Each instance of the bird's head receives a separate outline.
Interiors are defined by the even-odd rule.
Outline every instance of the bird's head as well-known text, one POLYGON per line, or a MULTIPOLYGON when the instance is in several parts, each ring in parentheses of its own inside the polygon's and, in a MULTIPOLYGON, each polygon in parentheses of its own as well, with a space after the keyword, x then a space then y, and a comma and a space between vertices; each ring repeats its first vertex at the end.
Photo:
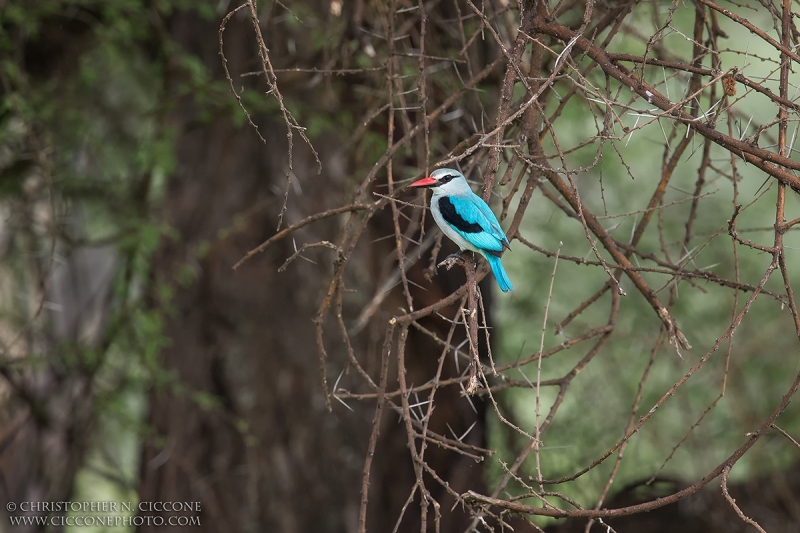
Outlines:
POLYGON ((429 176, 416 181, 411 184, 412 187, 427 188, 431 188, 435 194, 456 195, 472 192, 466 179, 462 173, 456 170, 448 168, 441 168, 436 170, 429 176))

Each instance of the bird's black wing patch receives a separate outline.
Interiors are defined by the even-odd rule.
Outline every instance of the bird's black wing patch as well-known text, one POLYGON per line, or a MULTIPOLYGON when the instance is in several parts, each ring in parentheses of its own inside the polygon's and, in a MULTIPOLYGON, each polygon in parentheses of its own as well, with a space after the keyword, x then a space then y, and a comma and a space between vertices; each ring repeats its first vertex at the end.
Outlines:
POLYGON ((439 197, 438 203, 439 209, 445 221, 460 231, 466 233, 479 233, 485 230, 477 223, 469 222, 462 217, 457 211, 450 198, 446 196, 439 197))

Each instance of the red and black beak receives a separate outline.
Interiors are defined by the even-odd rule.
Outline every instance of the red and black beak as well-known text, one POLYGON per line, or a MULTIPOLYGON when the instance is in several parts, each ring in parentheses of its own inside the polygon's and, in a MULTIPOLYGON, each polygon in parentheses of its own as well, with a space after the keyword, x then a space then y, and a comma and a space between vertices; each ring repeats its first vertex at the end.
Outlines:
POLYGON ((432 187, 438 184, 437 180, 430 176, 421 179, 414 182, 410 185, 411 187, 426 188, 432 187))

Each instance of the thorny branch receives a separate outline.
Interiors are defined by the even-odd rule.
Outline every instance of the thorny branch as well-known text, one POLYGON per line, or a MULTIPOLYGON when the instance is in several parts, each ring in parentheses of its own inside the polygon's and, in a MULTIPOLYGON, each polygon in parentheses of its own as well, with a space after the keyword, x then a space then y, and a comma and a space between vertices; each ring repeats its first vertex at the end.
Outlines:
MULTIPOLYGON (((599 520, 649 511, 691 496, 720 475, 725 497, 741 519, 759 528, 731 499, 727 488, 729 471, 775 423, 798 390, 800 375, 784 382, 748 429, 748 440, 722 448, 734 450, 709 472, 689 473, 685 489, 638 504, 613 508, 613 488, 630 463, 626 448, 660 423, 654 414, 686 403, 705 387, 696 375, 720 374, 715 398, 693 415, 651 468, 654 478, 717 412, 720 399, 731 395, 728 377, 750 353, 746 332, 759 328, 752 306, 768 301, 785 331, 791 323, 795 334, 780 344, 796 351, 800 328, 790 256, 797 245, 793 232, 800 216, 786 217, 800 188, 795 143, 798 132, 798 93, 789 78, 800 60, 791 1, 784 0, 772 31, 757 19, 765 13, 734 4, 723 7, 709 0, 673 4, 666 12, 633 1, 621 4, 558 2, 395 1, 380 6, 372 23, 360 11, 349 14, 358 26, 359 64, 345 50, 318 64, 276 64, 268 40, 274 20, 260 20, 255 0, 248 0, 225 16, 219 31, 220 52, 230 88, 251 125, 258 129, 237 90, 237 77, 260 73, 230 71, 222 49, 225 26, 236 13, 249 7, 265 88, 278 105, 289 135, 288 181, 292 172, 291 135, 297 132, 310 146, 312 138, 287 107, 288 91, 279 92, 282 76, 349 77, 365 97, 364 121, 343 144, 357 172, 340 205, 299 219, 244 255, 234 269, 277 243, 336 221, 337 235, 297 245, 282 268, 312 252, 332 265, 314 321, 321 378, 330 410, 332 398, 375 405, 362 476, 359 531, 367 531, 371 471, 388 411, 401 417, 415 480, 397 520, 397 527, 418 500, 420 529, 439 528, 449 510, 441 505, 445 496, 466 505, 475 531, 503 521, 503 512, 599 520), (478 184, 520 247, 505 256, 519 289, 502 304, 538 301, 542 278, 554 259, 574 274, 554 276, 546 313, 557 314, 554 336, 544 335, 535 354, 502 342, 488 347, 491 311, 476 284, 491 274, 480 257, 462 259, 465 276, 442 269, 431 279, 420 273, 447 245, 438 241, 421 201, 403 185, 432 165, 458 166, 478 184), (632 337, 647 356, 620 364, 637 375, 630 390, 610 385, 624 409, 602 429, 604 445, 571 439, 586 467, 573 462, 568 472, 547 470, 543 448, 569 417, 566 399, 579 398, 588 385, 576 376, 616 366, 614 353, 629 345, 632 337), (467 439, 475 422, 463 433, 439 431, 435 406, 446 390, 461 391, 461 402, 488 397, 491 413, 514 437, 488 447, 467 439), (435 470, 426 451, 429 445, 476 460, 491 459, 504 470, 489 494, 455 490, 446 472, 435 470), (411 344, 439 354, 435 374, 416 384, 408 380, 411 344), (566 494, 614 454, 616 459, 591 501, 578 502, 566 494), (383 153, 366 164, 356 165, 356 148, 375 132, 385 141, 383 153), (367 245, 385 266, 379 275, 368 279, 355 251, 367 245), (713 299, 733 303, 725 322, 706 322, 713 299), (516 404, 528 390, 536 394, 536 428, 516 404), (754 227, 774 196, 773 228, 754 227), (355 370, 330 389, 326 372, 332 368, 355 370), (348 294, 366 294, 361 312, 348 315, 348 294), (540 393, 553 390, 549 412, 539 420, 540 393), (725 49, 719 43, 738 32, 752 36, 725 49), (666 383, 652 370, 667 365, 675 372, 666 383), (692 50, 680 52, 671 39, 690 41, 692 50), (380 350, 362 340, 367 334, 384 341, 380 350), (683 351, 684 361, 664 347, 664 340, 683 351), (446 291, 444 279, 467 280, 446 291), (770 104, 770 112, 756 111, 754 101, 770 104), (635 42, 644 53, 638 55, 624 42, 635 42), (782 287, 769 280, 780 269, 782 287), (339 336, 344 353, 332 343, 339 336), (635 288, 626 296, 622 283, 635 288)), ((535 311, 509 322, 517 328, 542 320, 535 311)), ((291 192, 287 180, 281 220, 291 192)), ((780 430, 794 444, 798 437, 780 430)))

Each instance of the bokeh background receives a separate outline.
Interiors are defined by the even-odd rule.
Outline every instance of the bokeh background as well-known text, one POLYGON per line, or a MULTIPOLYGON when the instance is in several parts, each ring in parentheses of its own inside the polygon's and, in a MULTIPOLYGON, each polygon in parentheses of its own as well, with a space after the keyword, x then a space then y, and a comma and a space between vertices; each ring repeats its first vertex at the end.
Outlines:
POLYGON ((8 502, 133 502, 129 517, 171 514, 138 510, 138 502, 200 502, 199 524, 170 530, 255 531, 516 531, 752 531, 751 518, 767 531, 796 531, 800 522, 800 413, 792 400, 800 366, 793 294, 798 278, 797 193, 775 177, 797 174, 797 3, 725 4, 737 21, 712 2, 560 2, 460 1, 0 0, 0 493, 3 531, 163 530, 166 526, 61 526, 69 511, 8 512, 8 502), (423 194, 403 187, 439 165, 460 168, 498 214, 513 244, 503 260, 516 290, 501 295, 490 274, 481 282, 480 349, 484 386, 475 397, 464 394, 470 351, 461 308, 466 305, 463 271, 432 267, 454 248, 431 225, 423 194), (503 502, 552 509, 615 509, 653 501, 697 484, 699 491, 650 512, 600 520, 554 518, 462 496, 469 491, 503 502), (694 124, 782 157, 772 175, 728 143, 710 140, 694 124), (681 120, 611 73, 620 68, 686 113, 681 120), (653 296, 663 304, 693 348, 678 347, 652 306, 653 296), (652 290, 646 297, 625 272, 637 272, 652 290), (19 516, 46 518, 43 524, 13 525, 19 516), (622 271, 608 241, 631 262, 622 271), (268 241, 268 245, 234 269, 250 250, 268 241), (588 226, 588 212, 609 241, 588 226))

